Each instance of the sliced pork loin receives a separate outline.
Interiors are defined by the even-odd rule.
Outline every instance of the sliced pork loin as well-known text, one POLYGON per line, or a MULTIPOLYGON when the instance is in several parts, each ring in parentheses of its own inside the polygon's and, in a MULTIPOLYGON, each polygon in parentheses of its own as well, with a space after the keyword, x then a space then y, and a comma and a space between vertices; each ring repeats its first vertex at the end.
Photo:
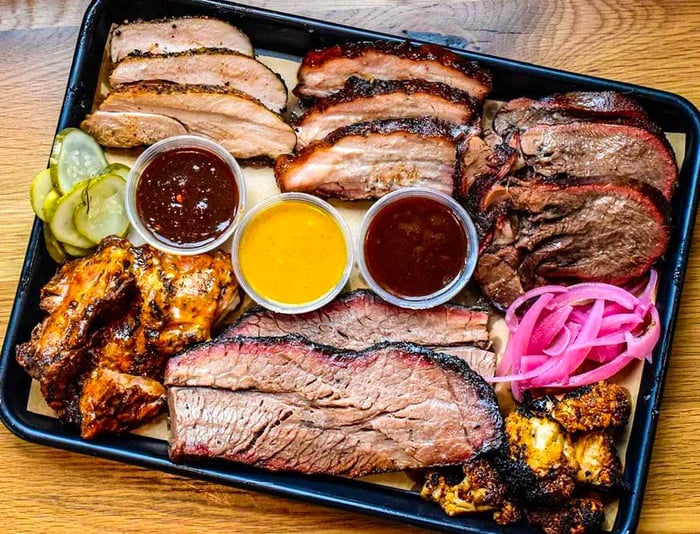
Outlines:
POLYGON ((171 426, 170 457, 177 462, 200 458, 226 459, 268 469, 358 477, 369 473, 458 464, 499 447, 504 439, 503 423, 492 388, 459 359, 410 344, 381 344, 360 352, 347 352, 313 344, 296 335, 279 338, 236 338, 220 339, 193 347, 169 361, 166 372, 171 426))
POLYGON ((281 78, 268 67, 254 58, 231 50, 210 48, 193 50, 158 55, 149 53, 132 54, 116 64, 110 76, 110 83, 113 87, 121 84, 142 81, 165 81, 182 84, 221 86, 238 90, 255 98, 273 111, 280 112, 286 107, 288 94, 286 87, 281 78))
POLYGON ((584 121, 594 121, 614 123, 619 122, 635 123, 657 133, 660 129, 651 122, 645 110, 632 98, 614 91, 603 91, 601 92, 574 92, 554 94, 538 100, 520 98, 509 101, 500 108, 493 121, 493 130, 503 136, 514 131, 522 131, 538 125, 553 125, 584 121))
POLYGON ((448 194, 453 194, 456 147, 450 125, 433 118, 383 120, 357 124, 335 130, 322 141, 315 141, 293 156, 283 156, 277 159, 274 167, 276 179, 281 190, 307 192, 326 197, 354 200, 377 198, 399 188, 409 186, 421 186, 433 188, 448 194))
POLYGON ((108 147, 127 148, 145 145, 149 145, 172 136, 181 135, 189 133, 188 129, 179 121, 167 116, 148 113, 132 112, 109 112, 99 110, 89 116, 81 123, 80 127, 95 138, 102 145, 108 147))
POLYGON ((475 63, 439 46, 429 44, 417 45, 406 42, 377 41, 341 44, 309 52, 304 58, 298 74, 299 83, 293 92, 301 98, 312 98, 325 97, 340 90, 344 87, 346 80, 354 76, 366 79, 396 80, 421 79, 430 82, 439 82, 467 92, 479 101, 483 101, 492 88, 492 78, 490 72, 475 63))
POLYGON ((158 54, 165 54, 201 48, 227 48, 253 57, 254 52, 250 40, 242 31, 228 23, 217 19, 202 17, 182 17, 164 20, 128 22, 115 27, 111 33, 110 57, 115 63, 135 52, 158 54))
POLYGON ((161 115, 177 120, 191 133, 208 137, 218 142, 238 158, 275 157, 292 151, 296 141, 293 129, 277 114, 271 111, 258 101, 236 90, 212 86, 138 82, 133 84, 124 84, 112 90, 100 106, 99 111, 116 112, 134 112, 161 115))
POLYGON ((322 139, 337 128, 357 123, 383 119, 416 118, 426 116, 434 117, 456 126, 473 124, 479 116, 479 107, 474 98, 467 93, 444 84, 417 80, 389 81, 380 80, 368 81, 353 77, 348 80, 342 90, 327 98, 318 100, 295 124, 297 135, 297 149, 301 149, 313 141, 322 139))
POLYGON ((360 350, 383 341, 408 342, 427 345, 458 345, 473 343, 485 348, 490 342, 487 329, 488 313, 482 310, 477 310, 454 304, 446 304, 423 310, 404 309, 385 302, 373 293, 363 288, 338 297, 320 310, 297 315, 280 314, 261 308, 255 308, 247 312, 234 324, 225 331, 224 336, 231 337, 238 335, 254 337, 283 336, 287 334, 300 334, 312 341, 348 350, 360 350))
POLYGON ((671 197, 677 182, 678 169, 674 155, 667 143, 646 129, 626 125, 580 122, 564 124, 534 126, 521 133, 519 139, 519 147, 525 161, 537 174, 547 177, 563 174, 569 177, 590 177, 611 176, 623 179, 638 179, 660 190, 667 199, 671 197))
POLYGON ((483 237, 475 276, 487 296, 500 306, 506 307, 525 291, 544 284, 595 281, 621 285, 640 277, 664 254, 669 241, 668 203, 658 191, 647 184, 634 180, 601 179, 597 180, 570 180, 568 184, 512 180, 491 190, 489 207, 497 215, 489 233, 483 237))

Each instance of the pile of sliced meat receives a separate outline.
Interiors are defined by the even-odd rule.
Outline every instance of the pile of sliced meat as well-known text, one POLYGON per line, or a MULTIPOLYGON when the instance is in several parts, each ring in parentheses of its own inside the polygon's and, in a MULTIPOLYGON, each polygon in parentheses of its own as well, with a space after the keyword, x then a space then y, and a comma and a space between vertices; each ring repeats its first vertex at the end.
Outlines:
POLYGON ((494 375, 495 355, 488 350, 487 312, 450 304, 427 310, 405 310, 386 303, 366 290, 358 290, 337 299, 321 310, 295 316, 283 315, 258 308, 249 311, 214 341, 192 347, 169 361, 166 373, 171 424, 170 456, 176 461, 198 458, 226 459, 275 470, 357 476, 370 473, 440 465, 455 465, 498 447, 503 441, 503 424, 493 390, 480 375, 494 375))
POLYGON ((476 275, 485 294, 498 305, 505 307, 525 291, 544 284, 594 281, 622 285, 640 277, 664 254, 669 240, 669 201, 677 182, 678 170, 674 154, 665 136, 636 102, 627 96, 612 92, 556 94, 539 100, 520 98, 506 103, 495 116, 493 124, 495 143, 493 150, 478 138, 479 148, 462 160, 460 190, 481 231, 481 247, 476 275))
POLYGON ((275 175, 282 191, 301 191, 323 196, 350 200, 378 198, 400 187, 421 185, 453 194, 455 187, 455 166, 461 140, 479 132, 482 103, 491 88, 491 74, 483 68, 439 46, 382 41, 350 43, 313 51, 306 55, 299 70, 295 93, 302 101, 304 112, 294 122, 297 137, 296 154, 278 157, 275 166, 275 175))
POLYGON ((88 116, 81 126, 104 146, 122 148, 151 144, 171 136, 189 133, 206 137, 218 142, 238 158, 274 158, 281 154, 292 152, 296 142, 295 133, 280 115, 287 105, 287 88, 279 76, 255 58, 253 48, 248 37, 235 27, 223 21, 201 17, 191 17, 159 21, 126 23, 115 27, 111 37, 111 56, 114 66, 109 78, 112 90, 94 113, 88 116))

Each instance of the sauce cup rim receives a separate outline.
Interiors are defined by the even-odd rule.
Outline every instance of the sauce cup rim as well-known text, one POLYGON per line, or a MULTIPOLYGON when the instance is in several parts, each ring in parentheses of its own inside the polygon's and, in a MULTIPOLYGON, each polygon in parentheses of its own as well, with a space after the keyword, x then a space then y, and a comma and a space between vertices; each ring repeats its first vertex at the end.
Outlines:
POLYGON ((410 309, 426 309, 445 303, 458 294, 472 278, 478 258, 478 236, 475 225, 467 212, 453 197, 434 189, 417 186, 412 186, 399 189, 381 197, 369 208, 363 217, 357 243, 357 259, 358 267, 363 278, 373 292, 386 301, 397 306, 410 309), (456 216, 465 232, 467 240, 467 248, 464 266, 452 281, 436 292, 426 295, 408 297, 395 295, 382 287, 371 275, 366 262, 364 242, 371 223, 377 214, 388 205, 398 200, 407 197, 414 197, 431 198, 447 206, 456 216))
POLYGON ((139 155, 130 170, 126 180, 125 203, 128 218, 132 227, 146 243, 166 253, 185 256, 199 254, 217 249, 228 241, 233 234, 243 215, 245 209, 246 189, 244 173, 237 161, 223 146, 207 138, 191 135, 181 135, 170 137, 157 142, 150 146, 139 155), (195 148, 204 150, 214 155, 223 161, 231 169, 238 191, 238 201, 234 218, 228 228, 215 239, 198 247, 176 246, 165 243, 152 233, 146 226, 139 215, 136 202, 136 192, 143 172, 154 159, 161 153, 180 148, 195 148))

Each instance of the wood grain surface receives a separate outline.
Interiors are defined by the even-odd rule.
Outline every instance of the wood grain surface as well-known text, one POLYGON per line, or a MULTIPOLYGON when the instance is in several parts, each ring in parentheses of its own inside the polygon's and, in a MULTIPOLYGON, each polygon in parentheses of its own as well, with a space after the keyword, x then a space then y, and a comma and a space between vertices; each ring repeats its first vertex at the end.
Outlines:
MULTIPOLYGON (((481 52, 644 85, 681 94, 700 107, 700 1, 556 0, 480 0, 453 2, 395 0, 297 1, 269 0, 248 4, 401 35, 418 36, 431 32, 448 36, 452 44, 481 52)), ((152 532, 156 530, 187 532, 297 532, 419 532, 408 527, 356 514, 170 475, 30 444, 17 439, 2 427, 0 431, 0 532, 152 532)), ((33 218, 28 199, 28 187, 31 177, 46 164, 86 0, 0 1, 0 333, 5 331, 33 218)), ((700 470, 698 464, 700 433, 700 342, 700 232, 696 232, 675 337, 639 533, 700 533, 700 470)))

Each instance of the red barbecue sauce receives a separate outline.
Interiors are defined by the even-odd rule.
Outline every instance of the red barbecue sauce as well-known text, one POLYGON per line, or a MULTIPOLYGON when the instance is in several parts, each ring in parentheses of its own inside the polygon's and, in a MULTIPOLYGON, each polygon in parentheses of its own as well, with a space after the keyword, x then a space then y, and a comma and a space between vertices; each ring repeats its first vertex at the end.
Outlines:
POLYGON ((457 217, 449 207, 433 199, 422 197, 405 197, 388 204, 378 212, 370 224, 363 244, 366 264, 370 274, 378 284, 388 292, 400 297, 418 297, 433 294, 446 286, 459 275, 465 265, 467 249, 467 236, 457 217))
POLYGON ((164 152, 156 156, 142 173, 136 192, 136 201, 138 213, 145 226, 163 243, 182 248, 195 248, 209 243, 226 231, 235 219, 239 196, 239 192, 233 173, 225 161, 209 151, 195 148, 179 148, 164 152))

